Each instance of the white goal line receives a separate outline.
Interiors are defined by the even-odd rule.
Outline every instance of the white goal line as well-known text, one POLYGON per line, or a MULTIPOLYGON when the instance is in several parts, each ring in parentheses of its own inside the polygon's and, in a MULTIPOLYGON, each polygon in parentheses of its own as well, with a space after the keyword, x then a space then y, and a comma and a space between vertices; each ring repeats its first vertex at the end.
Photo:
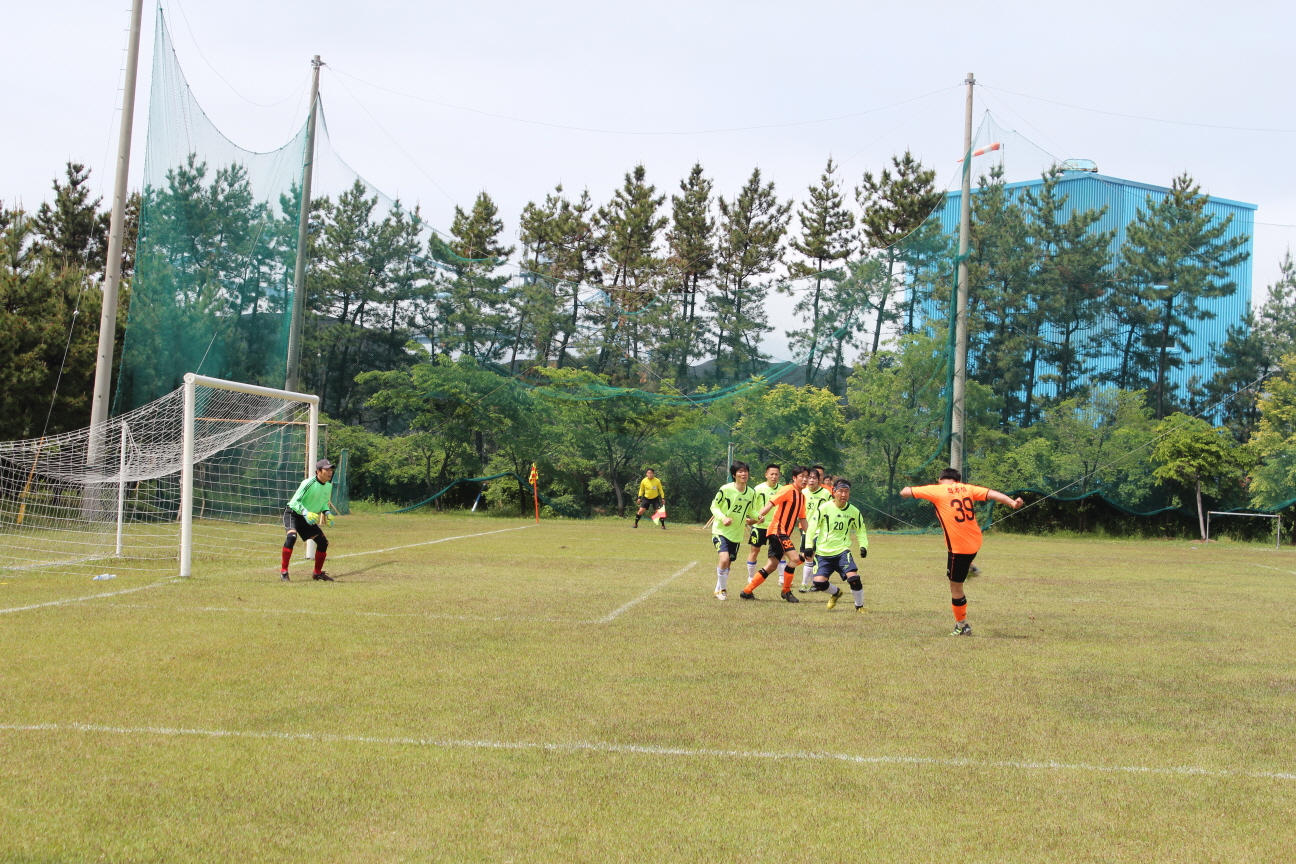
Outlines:
POLYGON ((251 739, 329 744, 346 743, 386 746, 407 746, 446 749, 536 751, 567 753, 592 753, 754 761, 840 762, 845 764, 1038 771, 1190 776, 1296 781, 1296 773, 1289 772, 1210 769, 1191 766, 1154 767, 1142 766, 1112 766, 1051 761, 981 760, 899 756, 875 756, 809 751, 752 751, 710 748, 684 748, 599 742, 525 742, 347 735, 303 732, 299 733, 162 727, 126 727, 73 723, 49 723, 45 724, 0 724, 0 731, 23 732, 63 732, 96 733, 137 736, 251 739))

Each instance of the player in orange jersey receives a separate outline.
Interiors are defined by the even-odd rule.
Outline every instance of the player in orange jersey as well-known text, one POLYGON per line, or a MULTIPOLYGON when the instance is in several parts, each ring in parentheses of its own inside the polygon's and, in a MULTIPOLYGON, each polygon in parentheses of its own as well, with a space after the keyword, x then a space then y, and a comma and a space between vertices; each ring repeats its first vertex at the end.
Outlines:
POLYGON ((950 585, 953 613, 957 625, 951 635, 972 635, 972 628, 966 618, 967 604, 963 584, 982 543, 982 533, 976 518, 974 502, 990 500, 1018 509, 1025 502, 1020 498, 1013 499, 995 490, 963 483, 960 472, 952 467, 941 471, 937 484, 917 487, 904 487, 900 492, 901 497, 928 500, 935 505, 937 515, 943 529, 947 546, 947 575, 950 585))
POLYGON ((754 525, 763 520, 768 512, 773 510, 774 514, 766 533, 768 545, 766 567, 758 570, 745 589, 739 595, 741 599, 754 600, 754 592, 776 569, 780 561, 786 558, 783 574, 781 597, 790 604, 800 602, 790 590, 796 568, 802 560, 792 540, 793 529, 799 526, 804 533, 807 529, 805 488, 809 477, 809 468, 798 466, 791 469, 791 483, 782 489, 755 515, 747 518, 748 524, 754 525))

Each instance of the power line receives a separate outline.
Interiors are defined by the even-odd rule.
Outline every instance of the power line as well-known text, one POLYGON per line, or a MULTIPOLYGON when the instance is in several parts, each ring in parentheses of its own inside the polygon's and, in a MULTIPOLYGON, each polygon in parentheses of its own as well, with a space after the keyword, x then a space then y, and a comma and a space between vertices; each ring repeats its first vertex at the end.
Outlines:
POLYGON ((299 95, 304 83, 283 99, 273 103, 260 103, 246 97, 235 88, 208 59, 202 51, 186 15, 180 0, 174 0, 176 7, 179 11, 188 31, 195 49, 202 60, 231 91, 242 100, 258 107, 268 108, 281 105, 299 95))
POLYGON ((513 122, 565 130, 600 134, 638 136, 684 136, 784 128, 833 122, 862 116, 928 98, 954 88, 948 87, 886 105, 838 116, 810 120, 697 130, 620 130, 568 125, 516 117, 448 103, 378 85, 332 67, 332 71, 366 85, 389 93, 443 107, 513 122))
POLYGON ((1262 132, 1288 134, 1296 134, 1296 129, 1230 126, 1226 125, 1201 123, 1143 116, 1110 111, 1080 106, 982 84, 985 89, 996 91, 1073 109, 1111 116, 1175 125, 1236 131, 1262 132))

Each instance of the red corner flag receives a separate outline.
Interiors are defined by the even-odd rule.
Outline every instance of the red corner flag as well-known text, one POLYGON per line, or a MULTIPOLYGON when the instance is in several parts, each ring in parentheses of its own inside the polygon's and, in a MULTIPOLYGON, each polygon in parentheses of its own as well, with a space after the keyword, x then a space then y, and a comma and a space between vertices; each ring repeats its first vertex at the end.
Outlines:
POLYGON ((532 486, 533 492, 533 497, 535 505, 535 515, 536 523, 539 524, 540 519, 540 515, 538 495, 538 471, 535 463, 532 464, 529 481, 532 486))

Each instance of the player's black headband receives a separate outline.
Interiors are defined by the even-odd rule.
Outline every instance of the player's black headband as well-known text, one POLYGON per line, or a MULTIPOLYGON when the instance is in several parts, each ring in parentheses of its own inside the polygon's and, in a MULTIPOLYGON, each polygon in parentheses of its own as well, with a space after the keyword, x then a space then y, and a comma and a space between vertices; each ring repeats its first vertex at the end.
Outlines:
POLYGON ((851 483, 847 480, 843 479, 839 479, 834 486, 834 490, 843 488, 847 489, 851 489, 851 483))

